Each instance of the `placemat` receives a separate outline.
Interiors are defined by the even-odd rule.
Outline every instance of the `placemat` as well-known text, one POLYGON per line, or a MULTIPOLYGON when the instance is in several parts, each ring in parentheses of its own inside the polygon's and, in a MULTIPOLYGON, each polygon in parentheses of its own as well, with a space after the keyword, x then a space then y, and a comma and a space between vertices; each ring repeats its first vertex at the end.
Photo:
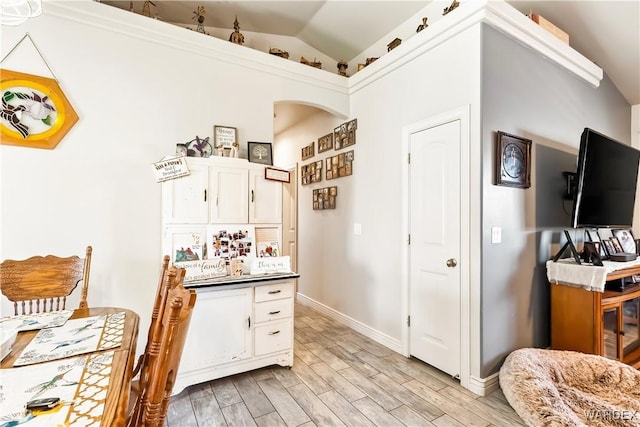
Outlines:
POLYGON ((60 326, 64 325, 74 312, 71 310, 62 310, 58 311, 30 314, 26 315, 10 316, 0 318, 0 328, 5 329, 5 328, 10 329, 14 328, 20 331, 26 331, 60 326))
POLYGON ((114 352, 109 351, 94 354, 74 357, 30 366, 0 370, 0 425, 16 425, 25 423, 29 426, 99 426, 101 422, 110 378, 114 352), (58 397, 64 403, 49 411, 29 413, 24 411, 25 403, 31 399, 58 397))
POLYGON ((124 328, 125 312, 112 313, 112 314, 69 320, 61 327, 42 329, 38 333, 25 348, 19 358, 14 362, 14 366, 24 366, 73 356, 92 352, 98 350, 105 350, 117 347, 121 345, 124 328))

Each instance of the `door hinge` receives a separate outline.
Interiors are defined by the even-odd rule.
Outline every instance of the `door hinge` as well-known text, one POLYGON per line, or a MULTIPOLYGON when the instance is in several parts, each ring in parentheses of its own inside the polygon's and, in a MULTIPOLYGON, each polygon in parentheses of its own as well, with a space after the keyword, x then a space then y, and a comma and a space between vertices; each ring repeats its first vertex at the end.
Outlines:
POLYGON ((410 165, 411 161, 411 155, 412 154, 408 153, 408 162, 410 165))
POLYGON ((407 319, 407 326, 409 327, 411 326, 410 321, 410 316, 408 316, 407 319))
POLYGON ((411 236, 409 233, 408 238, 408 245, 412 244, 411 243, 411 236))

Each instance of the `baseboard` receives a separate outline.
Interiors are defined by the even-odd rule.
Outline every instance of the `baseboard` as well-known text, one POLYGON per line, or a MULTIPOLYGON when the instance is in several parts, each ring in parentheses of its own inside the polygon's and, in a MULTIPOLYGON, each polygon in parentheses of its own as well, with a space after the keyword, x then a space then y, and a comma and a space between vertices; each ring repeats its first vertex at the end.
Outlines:
POLYGON ((333 309, 306 296, 297 292, 296 297, 296 301, 302 304, 310 307, 328 317, 339 322, 344 325, 347 326, 361 334, 385 346, 398 353, 402 354, 402 349, 401 342, 387 335, 333 309))
POLYGON ((485 378, 479 378, 472 376, 469 377, 469 381, 468 388, 472 392, 481 396, 485 396, 495 391, 499 388, 499 373, 495 373, 485 378))

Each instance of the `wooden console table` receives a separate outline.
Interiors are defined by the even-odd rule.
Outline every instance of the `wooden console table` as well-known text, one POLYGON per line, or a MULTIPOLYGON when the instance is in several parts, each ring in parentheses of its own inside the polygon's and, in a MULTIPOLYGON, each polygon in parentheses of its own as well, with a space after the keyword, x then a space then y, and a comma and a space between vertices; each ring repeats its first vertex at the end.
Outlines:
MULTIPOLYGON (((582 287, 551 283, 551 348, 558 350, 570 350, 606 356, 640 368, 640 285, 633 286, 621 292, 607 290, 603 292, 587 290, 582 287)), ((607 282, 640 274, 640 264, 607 273, 607 282)))

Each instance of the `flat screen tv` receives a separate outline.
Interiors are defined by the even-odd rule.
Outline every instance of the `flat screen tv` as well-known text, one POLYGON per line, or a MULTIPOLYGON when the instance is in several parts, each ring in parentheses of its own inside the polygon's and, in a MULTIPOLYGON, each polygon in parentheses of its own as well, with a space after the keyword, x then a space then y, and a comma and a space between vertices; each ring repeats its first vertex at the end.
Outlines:
POLYGON ((640 151, 630 146, 623 144, 589 128, 585 128, 582 134, 578 158, 576 185, 572 216, 572 227, 632 227, 639 164, 640 160, 640 151))

